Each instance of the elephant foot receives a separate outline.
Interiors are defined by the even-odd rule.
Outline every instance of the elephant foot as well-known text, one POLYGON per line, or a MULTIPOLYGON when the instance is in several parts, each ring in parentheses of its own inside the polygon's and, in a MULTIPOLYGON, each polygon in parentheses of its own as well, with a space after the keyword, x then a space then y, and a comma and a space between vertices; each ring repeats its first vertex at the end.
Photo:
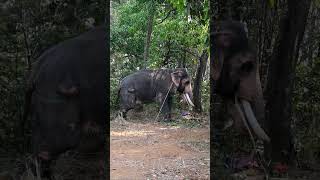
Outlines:
POLYGON ((170 122, 174 121, 170 118, 164 118, 164 120, 162 121, 166 122, 170 122))
POLYGON ((114 120, 121 125, 124 125, 129 123, 126 119, 126 113, 122 112, 119 112, 117 118, 114 120))
POLYGON ((126 119, 126 113, 121 111, 118 113, 118 118, 126 119))
POLYGON ((165 115, 163 119, 164 122, 172 122, 171 115, 169 114, 170 115, 165 115))

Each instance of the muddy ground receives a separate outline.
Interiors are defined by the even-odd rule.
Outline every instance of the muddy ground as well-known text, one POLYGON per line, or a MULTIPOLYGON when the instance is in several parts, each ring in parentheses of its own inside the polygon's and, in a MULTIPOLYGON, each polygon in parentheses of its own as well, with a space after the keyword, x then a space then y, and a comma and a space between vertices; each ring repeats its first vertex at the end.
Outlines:
POLYGON ((173 123, 166 123, 154 121, 150 112, 143 112, 139 113, 135 112, 128 115, 128 122, 122 122, 117 118, 111 122, 110 163, 110 174, 112 180, 139 179, 209 179, 209 166, 210 162, 209 147, 209 124, 206 116, 201 117, 199 115, 193 119, 185 119, 176 115, 173 123))

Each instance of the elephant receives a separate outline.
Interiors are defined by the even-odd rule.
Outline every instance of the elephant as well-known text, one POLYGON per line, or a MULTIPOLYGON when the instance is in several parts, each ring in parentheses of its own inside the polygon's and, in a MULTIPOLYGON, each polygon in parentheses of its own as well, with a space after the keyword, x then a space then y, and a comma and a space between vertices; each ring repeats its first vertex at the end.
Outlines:
POLYGON ((150 70, 146 69, 138 71, 122 79, 118 93, 120 100, 120 112, 122 117, 126 119, 126 113, 131 109, 136 108, 140 106, 144 103, 153 102, 157 102, 161 105, 163 105, 161 112, 164 116, 165 121, 171 121, 171 116, 172 96, 177 92, 183 95, 184 100, 191 106, 194 106, 192 99, 192 91, 191 80, 185 68, 177 68, 175 69, 166 69, 150 70))
POLYGON ((47 168, 40 173, 46 177, 50 176, 50 165, 53 160, 57 159, 60 154, 70 150, 74 150, 85 153, 90 152, 99 152, 104 150, 105 139, 105 135, 104 131, 107 125, 105 121, 107 117, 107 88, 106 84, 107 78, 107 33, 104 26, 98 26, 76 37, 69 39, 54 46, 45 51, 37 60, 33 67, 28 79, 27 86, 24 118, 26 122, 29 116, 31 120, 33 154, 42 164, 42 166, 47 168))
POLYGON ((242 23, 234 21, 222 21, 217 27, 217 31, 212 34, 213 44, 215 51, 214 55, 215 59, 211 63, 211 78, 214 80, 216 93, 219 94, 227 105, 227 111, 236 127, 241 128, 247 127, 247 130, 252 129, 259 139, 268 142, 271 140, 260 125, 259 122, 261 123, 265 121, 265 108, 261 84, 259 74, 259 65, 253 48, 250 46, 245 27, 242 23))

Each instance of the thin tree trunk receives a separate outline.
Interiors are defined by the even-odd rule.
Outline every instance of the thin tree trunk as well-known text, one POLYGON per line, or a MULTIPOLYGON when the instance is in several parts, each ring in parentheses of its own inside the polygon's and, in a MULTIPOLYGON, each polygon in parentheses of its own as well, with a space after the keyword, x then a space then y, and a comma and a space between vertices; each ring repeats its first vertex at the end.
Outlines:
POLYGON ((201 94, 201 86, 204 74, 205 74, 206 66, 208 58, 208 52, 205 50, 204 49, 201 56, 199 59, 199 65, 197 69, 197 73, 194 81, 193 96, 194 106, 195 104, 194 111, 197 112, 202 112, 201 94))
POLYGON ((145 41, 144 52, 143 59, 144 57, 144 69, 148 68, 147 67, 147 62, 149 57, 149 53, 151 41, 151 36, 153 28, 153 22, 155 10, 155 5, 153 1, 151 1, 150 4, 149 15, 147 25, 147 33, 145 41))
POLYGON ((271 60, 268 74, 269 74, 267 85, 266 97, 267 101, 266 106, 266 111, 269 134, 271 138, 271 145, 266 145, 267 153, 267 157, 271 157, 274 162, 283 162, 292 163, 294 156, 294 151, 290 127, 292 116, 292 95, 293 81, 295 73, 296 59, 297 59, 296 52, 298 52, 300 47, 300 43, 304 33, 310 5, 310 0, 301 1, 299 0, 288 0, 288 11, 286 16, 282 20, 280 26, 280 32, 273 55, 271 60))
POLYGON ((167 51, 164 58, 163 65, 165 67, 168 65, 171 57, 171 45, 170 38, 169 40, 165 42, 165 46, 167 49, 167 51))
POLYGON ((190 8, 191 5, 189 1, 187 1, 186 12, 187 23, 188 22, 192 21, 191 20, 191 16, 190 12, 191 6, 190 8))
POLYGON ((319 40, 318 46, 318 50, 317 57, 320 57, 320 42, 319 40))

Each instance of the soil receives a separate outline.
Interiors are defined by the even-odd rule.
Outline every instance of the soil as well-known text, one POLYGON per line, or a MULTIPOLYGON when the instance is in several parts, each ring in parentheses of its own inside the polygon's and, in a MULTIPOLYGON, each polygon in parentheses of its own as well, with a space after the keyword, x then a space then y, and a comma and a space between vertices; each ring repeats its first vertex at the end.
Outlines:
POLYGON ((181 125, 181 122, 172 124, 156 122, 152 120, 138 121, 130 120, 124 123, 118 120, 113 120, 111 124, 110 162, 111 180, 140 179, 209 179, 209 166, 210 162, 209 151, 209 126, 191 127, 181 125))

